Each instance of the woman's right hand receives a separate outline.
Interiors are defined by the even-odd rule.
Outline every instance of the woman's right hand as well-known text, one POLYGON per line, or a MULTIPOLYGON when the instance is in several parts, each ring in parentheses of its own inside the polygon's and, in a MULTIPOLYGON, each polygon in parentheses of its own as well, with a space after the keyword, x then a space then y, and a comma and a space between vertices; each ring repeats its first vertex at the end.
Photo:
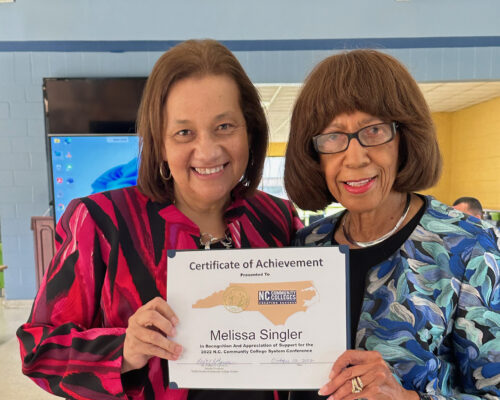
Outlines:
POLYGON ((141 307, 129 318, 125 338, 123 352, 123 359, 121 373, 144 367, 151 357, 158 357, 170 360, 177 360, 182 351, 182 346, 170 340, 167 336, 172 337, 176 335, 176 331, 175 327, 178 323, 178 318, 165 300, 160 297, 156 297, 141 307))

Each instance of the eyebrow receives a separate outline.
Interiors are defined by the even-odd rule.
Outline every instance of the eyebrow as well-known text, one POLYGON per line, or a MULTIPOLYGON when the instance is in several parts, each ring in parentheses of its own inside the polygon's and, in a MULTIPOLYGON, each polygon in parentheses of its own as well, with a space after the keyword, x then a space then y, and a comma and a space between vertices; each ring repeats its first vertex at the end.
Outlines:
MULTIPOLYGON (((362 120, 357 124, 359 129, 362 129, 361 126, 369 126, 371 122, 372 123, 376 124, 378 122, 373 122, 379 120, 380 120, 380 118, 374 117, 370 117, 362 120)), ((343 130, 345 129, 345 125, 337 123, 332 123, 334 124, 330 124, 326 127, 325 127, 323 131, 326 131, 332 129, 338 129, 343 130)))
MULTIPOLYGON (((224 112, 215 116, 213 120, 216 121, 218 121, 227 117, 229 117, 234 118, 232 114, 234 113, 231 111, 226 111, 228 112, 224 112)), ((191 120, 186 119, 183 119, 179 120, 174 120, 173 123, 178 124, 186 124, 191 122, 191 120)))
POLYGON ((219 114, 213 119, 217 121, 219 120, 230 117, 231 118, 235 118, 234 113, 233 111, 226 111, 226 112, 219 114))
POLYGON ((178 124, 185 124, 191 122, 188 120, 176 120, 174 121, 173 122, 173 123, 178 124))

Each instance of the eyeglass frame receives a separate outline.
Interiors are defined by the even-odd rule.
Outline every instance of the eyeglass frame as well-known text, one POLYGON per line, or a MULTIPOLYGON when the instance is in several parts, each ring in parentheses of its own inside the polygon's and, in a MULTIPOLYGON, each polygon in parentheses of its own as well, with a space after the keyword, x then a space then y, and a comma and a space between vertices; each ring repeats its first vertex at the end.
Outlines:
POLYGON ((319 154, 336 154, 347 150, 349 146, 352 139, 355 138, 362 147, 374 147, 382 145, 390 142, 394 139, 396 135, 397 129, 400 126, 398 122, 394 121, 389 123, 383 122, 366 126, 357 131, 353 133, 337 132, 331 132, 323 133, 313 136, 312 140, 315 151, 319 154), (362 143, 359 138, 359 133, 367 128, 379 125, 383 125, 385 124, 389 124, 391 129, 391 135, 390 139, 382 143, 374 145, 366 145, 362 143), (334 152, 324 152, 320 151, 317 142, 318 138, 330 134, 339 134, 346 135, 348 139, 346 147, 342 150, 334 152))

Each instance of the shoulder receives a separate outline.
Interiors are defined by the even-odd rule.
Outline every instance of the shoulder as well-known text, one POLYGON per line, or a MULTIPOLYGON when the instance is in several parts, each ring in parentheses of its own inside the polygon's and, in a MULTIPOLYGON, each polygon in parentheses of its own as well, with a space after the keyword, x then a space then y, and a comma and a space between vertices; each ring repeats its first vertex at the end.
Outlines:
POLYGON ((153 234, 159 238, 165 231, 164 222, 154 207, 157 203, 151 201, 134 186, 110 191, 98 193, 72 200, 57 225, 56 229, 57 235, 56 239, 60 242, 71 240, 76 240, 81 245, 90 241, 96 237, 117 246, 125 244, 130 247, 132 239, 139 237, 149 237, 153 234))
POLYGON ((292 203, 286 199, 282 199, 261 191, 256 191, 253 195, 245 198, 236 199, 229 207, 226 211, 225 217, 230 222, 238 222, 238 226, 243 230, 248 237, 260 236, 268 245, 277 245, 286 246, 290 245, 295 232, 303 226, 292 203))
POLYGON ((427 209, 420 222, 425 229, 443 236, 449 237, 452 236, 456 238, 461 236, 465 238, 480 240, 485 237, 495 238, 498 239, 499 233, 497 229, 486 222, 457 210, 452 207, 441 202, 430 196, 426 196, 427 209))
MULTIPOLYGON (((499 264, 500 254, 500 239, 499 230, 481 220, 463 213, 431 197, 426 197, 427 208, 421 219, 420 224, 412 236, 412 247, 417 248, 434 258, 441 254, 445 254, 451 269, 457 277, 469 276, 474 272, 465 272, 470 270, 482 269, 486 264, 499 264)), ((405 249, 410 251, 410 246, 405 249)))
POLYGON ((294 244, 297 246, 319 246, 331 244, 332 235, 339 220, 344 211, 337 213, 319 220, 297 232, 294 244))
POLYGON ((113 220, 117 213, 130 215, 140 213, 147 205, 149 198, 140 192, 136 186, 129 187, 102 192, 79 198, 72 200, 62 218, 63 219, 75 218, 75 214, 81 215, 84 212, 98 224, 104 220, 108 221, 111 217, 113 220))
POLYGON ((140 192, 137 186, 130 186, 128 187, 100 192, 81 198, 82 201, 93 201, 97 202, 102 201, 107 198, 109 201, 118 202, 122 199, 126 198, 135 200, 140 201, 140 200, 147 201, 149 198, 140 192))
POLYGON ((292 203, 288 200, 281 198, 275 196, 265 192, 258 190, 257 189, 253 195, 245 199, 249 204, 262 204, 274 206, 275 205, 282 207, 293 208, 292 203))

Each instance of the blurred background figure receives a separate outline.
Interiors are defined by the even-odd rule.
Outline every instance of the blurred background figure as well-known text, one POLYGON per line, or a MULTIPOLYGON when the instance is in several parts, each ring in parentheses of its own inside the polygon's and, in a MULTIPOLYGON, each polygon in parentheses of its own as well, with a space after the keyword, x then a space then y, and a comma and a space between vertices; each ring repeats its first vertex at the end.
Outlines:
POLYGON ((473 197, 460 197, 453 203, 453 207, 458 210, 465 213, 476 217, 482 220, 483 213, 483 209, 481 204, 479 200, 473 197))

